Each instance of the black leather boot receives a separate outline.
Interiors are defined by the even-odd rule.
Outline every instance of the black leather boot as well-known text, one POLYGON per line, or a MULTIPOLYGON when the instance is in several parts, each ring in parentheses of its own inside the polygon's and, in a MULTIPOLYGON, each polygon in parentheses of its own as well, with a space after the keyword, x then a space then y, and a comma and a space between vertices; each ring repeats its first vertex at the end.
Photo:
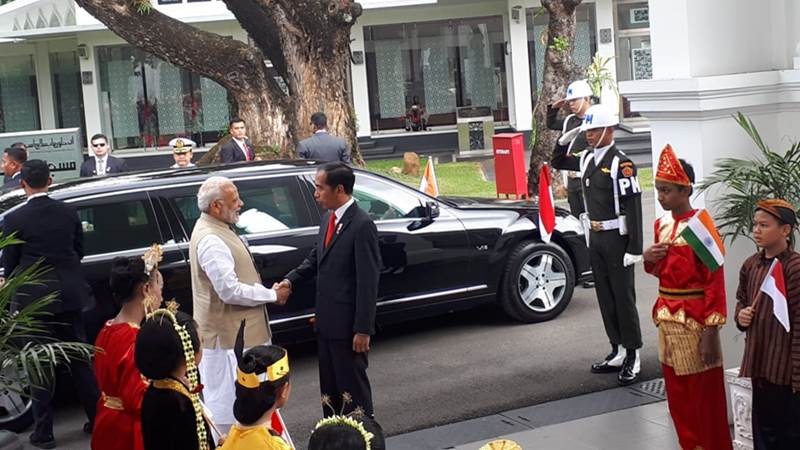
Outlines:
POLYGON ((638 350, 626 350, 626 354, 620 371, 618 377, 618 381, 620 385, 625 386, 635 383, 639 379, 640 365, 638 350))
POLYGON ((622 365, 624 357, 623 348, 618 345, 612 345, 612 351, 607 355, 603 361, 592 364, 591 369, 591 373, 614 373, 619 372, 622 365))

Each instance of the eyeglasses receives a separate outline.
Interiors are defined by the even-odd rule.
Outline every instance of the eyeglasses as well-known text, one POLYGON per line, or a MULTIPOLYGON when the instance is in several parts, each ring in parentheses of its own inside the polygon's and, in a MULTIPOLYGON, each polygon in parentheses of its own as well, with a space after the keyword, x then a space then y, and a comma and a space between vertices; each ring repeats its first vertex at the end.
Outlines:
POLYGON ((104 143, 92 143, 91 145, 94 147, 104 147, 108 144, 104 143))

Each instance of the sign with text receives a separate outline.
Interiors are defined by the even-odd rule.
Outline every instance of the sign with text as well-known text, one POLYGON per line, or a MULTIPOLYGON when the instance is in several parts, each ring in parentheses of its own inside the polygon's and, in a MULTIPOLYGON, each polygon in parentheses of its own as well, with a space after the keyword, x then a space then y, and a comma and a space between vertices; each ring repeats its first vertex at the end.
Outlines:
POLYGON ((79 177, 80 167, 83 161, 83 147, 79 128, 62 129, 6 133, 0 133, 0 149, 10 148, 12 144, 20 142, 26 145, 28 152, 28 159, 41 159, 48 163, 54 182, 61 182, 79 177))

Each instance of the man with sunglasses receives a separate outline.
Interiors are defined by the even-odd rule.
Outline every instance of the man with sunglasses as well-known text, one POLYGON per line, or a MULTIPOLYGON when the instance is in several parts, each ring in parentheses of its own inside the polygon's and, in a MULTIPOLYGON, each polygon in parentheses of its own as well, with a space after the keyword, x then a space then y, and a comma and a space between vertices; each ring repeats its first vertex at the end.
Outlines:
POLYGON ((114 157, 109 154, 111 150, 108 139, 104 134, 95 134, 90 140, 90 145, 94 156, 87 159, 82 165, 80 171, 80 177, 103 176, 120 173, 128 171, 127 164, 123 159, 114 157))

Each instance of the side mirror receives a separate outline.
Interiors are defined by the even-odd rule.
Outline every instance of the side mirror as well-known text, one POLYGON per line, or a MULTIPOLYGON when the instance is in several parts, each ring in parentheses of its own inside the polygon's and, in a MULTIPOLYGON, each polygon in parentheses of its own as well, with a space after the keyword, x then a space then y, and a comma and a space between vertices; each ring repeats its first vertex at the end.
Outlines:
POLYGON ((425 204, 425 218, 428 220, 432 220, 440 216, 440 211, 438 202, 432 201, 427 201, 425 204))

